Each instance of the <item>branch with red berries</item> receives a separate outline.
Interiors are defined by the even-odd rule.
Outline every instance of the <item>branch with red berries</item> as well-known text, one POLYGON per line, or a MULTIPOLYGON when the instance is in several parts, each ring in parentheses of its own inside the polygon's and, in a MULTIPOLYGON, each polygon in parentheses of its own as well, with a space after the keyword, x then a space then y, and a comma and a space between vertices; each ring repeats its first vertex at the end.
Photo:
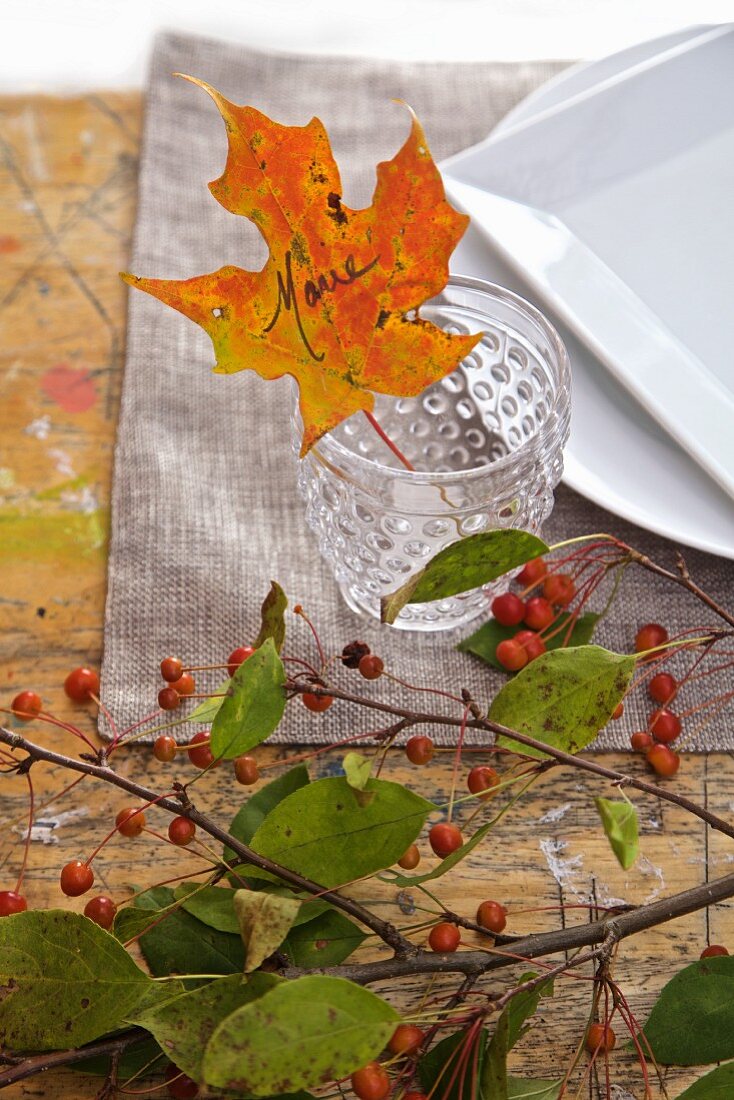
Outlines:
MULTIPOLYGON (((452 548, 450 570, 441 554, 386 603, 385 618, 395 617, 402 603, 496 581, 501 574, 520 569, 512 587, 493 598, 493 618, 459 647, 511 674, 487 708, 459 687, 424 690, 425 708, 384 702, 343 682, 351 674, 368 683, 386 677, 414 691, 360 641, 331 656, 302 607, 292 609, 312 635, 314 656, 284 652, 287 600, 275 583, 265 600, 258 635, 220 665, 193 666, 174 656, 163 659, 159 708, 124 731, 103 708, 94 671, 75 669, 64 685, 71 699, 98 703, 110 726, 111 742, 101 749, 79 728, 53 717, 30 690, 17 695, 9 708, 17 720, 63 726, 82 741, 79 758, 63 755, 16 730, 0 729, 0 769, 26 778, 29 794, 28 826, 17 887, 0 896, 0 1029, 0 1088, 58 1065, 104 1068, 101 1098, 135 1090, 164 1070, 170 1096, 196 1096, 201 1086, 255 1095, 305 1097, 329 1080, 340 1097, 347 1081, 359 1099, 521 1095, 525 1084, 553 1100, 579 1088, 599 1064, 610 1084, 617 1023, 630 1033, 648 1097, 661 1066, 674 1059, 666 1040, 677 1011, 702 1061, 734 1059, 734 1020, 697 1029, 684 1014, 690 991, 706 980, 734 978, 729 952, 715 944, 672 980, 643 1028, 613 976, 614 959, 624 938, 734 896, 734 874, 640 907, 618 906, 590 923, 533 935, 507 935, 507 906, 487 898, 471 918, 440 903, 441 878, 473 853, 549 769, 564 766, 594 774, 620 797, 595 799, 602 826, 623 868, 638 857, 638 822, 629 793, 638 790, 674 804, 731 838, 734 825, 662 783, 610 768, 580 754, 607 722, 618 719, 629 692, 645 690, 656 705, 647 729, 632 736, 659 777, 673 777, 681 759, 673 747, 687 723, 727 706, 729 692, 681 714, 670 709, 691 681, 730 669, 731 615, 696 585, 681 562, 675 575, 613 539, 598 536, 556 548, 552 556, 536 537, 506 530, 472 537, 452 548), (121 904, 101 894, 90 897, 84 914, 28 909, 22 883, 34 816, 33 771, 47 763, 77 775, 65 790, 70 795, 85 778, 115 786, 130 799, 94 852, 61 868, 61 893, 78 897, 93 889, 95 857, 114 836, 135 842, 151 814, 168 813, 167 841, 202 855, 204 872, 151 886, 121 904), (637 633, 633 654, 616 654, 592 643, 595 597, 608 611, 622 573, 634 564, 685 587, 722 622, 671 639, 660 624, 644 624, 637 633), (507 1072, 507 1056, 541 1001, 573 978, 590 980, 590 1014, 575 1056, 558 1079, 524 1083, 507 1072), (278 727, 286 707, 304 706, 315 715, 346 702, 379 720, 379 726, 341 740, 343 775, 312 779, 306 764, 332 746, 305 751, 278 762, 279 776, 263 786, 255 749, 278 727), (430 763, 436 750, 430 730, 455 728, 457 744, 450 799, 439 805, 381 775, 387 754, 401 751, 418 770, 430 763), (154 757, 168 766, 183 760, 189 768, 159 791, 139 784, 114 768, 118 752, 155 730, 154 757), (196 806, 197 784, 214 781, 227 760, 243 788, 256 787, 227 826, 215 821, 196 806), (388 922, 359 899, 359 883, 371 879, 423 897, 418 917, 388 922), (399 1012, 370 986, 461 975, 461 986, 399 1012), (468 730, 487 733, 486 761, 468 768, 464 795, 457 788, 468 730), (486 986, 496 970, 524 968, 509 990, 486 986), (364 962, 358 951, 367 936, 390 954, 364 962), (420 837, 424 830, 437 863, 423 871, 420 837), (210 726, 187 741, 175 737, 189 721, 210 726), (286 1052, 267 1054, 274 1034, 290 1036, 286 1052), (190 974, 191 942, 197 942, 202 972, 190 974), (226 680, 203 691, 196 684, 202 673, 226 680), (674 678, 667 664, 674 656, 688 667, 674 678), (146 972, 127 953, 133 943, 142 951, 146 972)), ((718 1088, 734 1061, 709 1074, 718 1088)))

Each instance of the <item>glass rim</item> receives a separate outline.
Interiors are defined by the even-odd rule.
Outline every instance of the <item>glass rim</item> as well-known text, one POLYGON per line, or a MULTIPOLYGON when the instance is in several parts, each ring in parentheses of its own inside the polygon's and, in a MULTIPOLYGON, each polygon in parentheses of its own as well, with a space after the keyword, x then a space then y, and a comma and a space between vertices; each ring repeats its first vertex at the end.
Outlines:
MULTIPOLYGON (((310 451, 323 463, 331 468, 335 456, 339 456, 354 466, 385 476, 415 484, 427 484, 439 477, 443 484, 490 476, 529 456, 533 456, 542 446, 558 420, 558 406, 566 392, 570 392, 571 382, 570 360, 564 343, 556 329, 542 312, 520 295, 501 286, 479 278, 451 273, 445 287, 422 305, 428 305, 442 294, 448 286, 461 287, 479 292, 497 300, 503 301, 523 314, 539 328, 551 345, 557 356, 558 383, 547 419, 542 427, 515 449, 487 464, 456 471, 413 471, 401 466, 390 466, 352 451, 328 433, 314 444, 310 451)), ((296 416, 300 422, 300 412, 296 402, 296 416)))

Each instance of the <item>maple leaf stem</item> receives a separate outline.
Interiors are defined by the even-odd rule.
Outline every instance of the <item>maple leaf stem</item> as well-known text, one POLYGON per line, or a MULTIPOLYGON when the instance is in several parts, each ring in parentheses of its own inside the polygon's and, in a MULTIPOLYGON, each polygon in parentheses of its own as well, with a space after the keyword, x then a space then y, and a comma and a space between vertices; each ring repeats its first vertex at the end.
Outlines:
POLYGON ((394 454, 405 468, 415 473, 415 468, 386 433, 372 413, 366 410, 362 410, 365 416, 371 425, 383 441, 394 454))

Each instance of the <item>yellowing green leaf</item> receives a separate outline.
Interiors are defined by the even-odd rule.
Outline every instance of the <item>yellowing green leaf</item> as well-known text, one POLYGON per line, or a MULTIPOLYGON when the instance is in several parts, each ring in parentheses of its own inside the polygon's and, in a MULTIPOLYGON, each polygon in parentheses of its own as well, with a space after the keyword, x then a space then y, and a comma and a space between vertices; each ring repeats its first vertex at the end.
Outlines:
POLYGON ((634 864, 639 852, 639 835, 637 810, 629 800, 613 801, 599 797, 595 799, 595 804, 600 815, 606 836, 622 868, 626 870, 634 864))
POLYGON ((150 979, 135 963, 116 938, 87 918, 75 913, 59 910, 35 910, 0 919, 0 1048, 17 1051, 38 1051, 79 1046, 121 1026, 125 1018, 154 986, 150 979))
POLYGON ((261 626, 258 636, 254 643, 254 648, 259 648, 268 638, 272 638, 276 651, 280 653, 284 644, 286 631, 284 613, 288 605, 288 600, 282 588, 275 581, 271 581, 271 588, 261 607, 261 626))
POLYGON ((273 974, 257 973, 246 979, 239 975, 231 975, 217 979, 198 989, 173 997, 146 1011, 130 1014, 129 1021, 144 1028, 153 1035, 170 1060, 186 1074, 196 1080, 201 1080, 203 1058, 207 1043, 217 1026, 235 1010, 263 995, 275 986, 280 979, 273 974))
MULTIPOLYGON (((613 653, 598 646, 582 646, 571 649, 561 649, 545 653, 534 660, 503 686, 494 699, 489 710, 489 719, 544 743, 571 753, 578 752, 591 742, 606 724, 627 690, 635 668, 635 658, 613 653)), ((497 742, 502 747, 529 755, 543 757, 543 752, 523 745, 508 736, 500 736, 497 742)))
POLYGON ((280 1093, 316 1087, 331 1079, 340 1079, 366 1064, 380 1053, 395 1029, 399 1016, 393 1008, 369 990, 340 978, 325 976, 307 976, 280 984, 257 1000, 237 1010, 221 1023, 210 1040, 205 1053, 203 1069, 205 1079, 210 1085, 260 1097, 272 1097, 280 1093))
POLYGON ((299 913, 301 902, 296 899, 258 891, 236 890, 234 900, 234 905, 246 954, 244 972, 250 973, 258 968, 282 943, 299 913))
POLYGON ((405 604, 428 602, 446 598, 484 585, 522 564, 548 551, 548 547, 542 540, 527 532, 511 529, 503 529, 487 532, 482 532, 460 539, 437 553, 428 563, 396 591, 382 598, 381 606, 382 622, 393 623, 405 604))

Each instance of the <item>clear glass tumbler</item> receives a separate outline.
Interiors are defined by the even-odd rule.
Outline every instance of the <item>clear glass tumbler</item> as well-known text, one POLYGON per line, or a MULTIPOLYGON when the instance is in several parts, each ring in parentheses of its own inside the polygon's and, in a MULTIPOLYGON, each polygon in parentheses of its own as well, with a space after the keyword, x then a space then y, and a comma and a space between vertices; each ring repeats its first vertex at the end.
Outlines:
MULTIPOLYGON (((415 468, 414 473, 401 464, 362 414, 356 414, 322 439, 299 464, 298 485, 306 504, 306 519, 334 573, 347 604, 357 612, 380 618, 380 598, 400 586, 442 548, 466 535, 508 526, 537 533, 553 507, 553 492, 563 470, 562 450, 568 436, 570 419, 570 369, 566 350, 555 329, 532 305, 507 290, 477 279, 453 275, 445 289, 421 308, 420 315, 450 333, 484 333, 481 340, 456 371, 414 398, 376 397, 374 413, 381 426, 415 468)), ((487 611, 488 590, 479 589, 438 602, 407 605, 393 625, 400 629, 431 631, 459 628, 487 611)), ((294 447, 297 454, 302 433, 297 408, 293 418, 294 447)))

